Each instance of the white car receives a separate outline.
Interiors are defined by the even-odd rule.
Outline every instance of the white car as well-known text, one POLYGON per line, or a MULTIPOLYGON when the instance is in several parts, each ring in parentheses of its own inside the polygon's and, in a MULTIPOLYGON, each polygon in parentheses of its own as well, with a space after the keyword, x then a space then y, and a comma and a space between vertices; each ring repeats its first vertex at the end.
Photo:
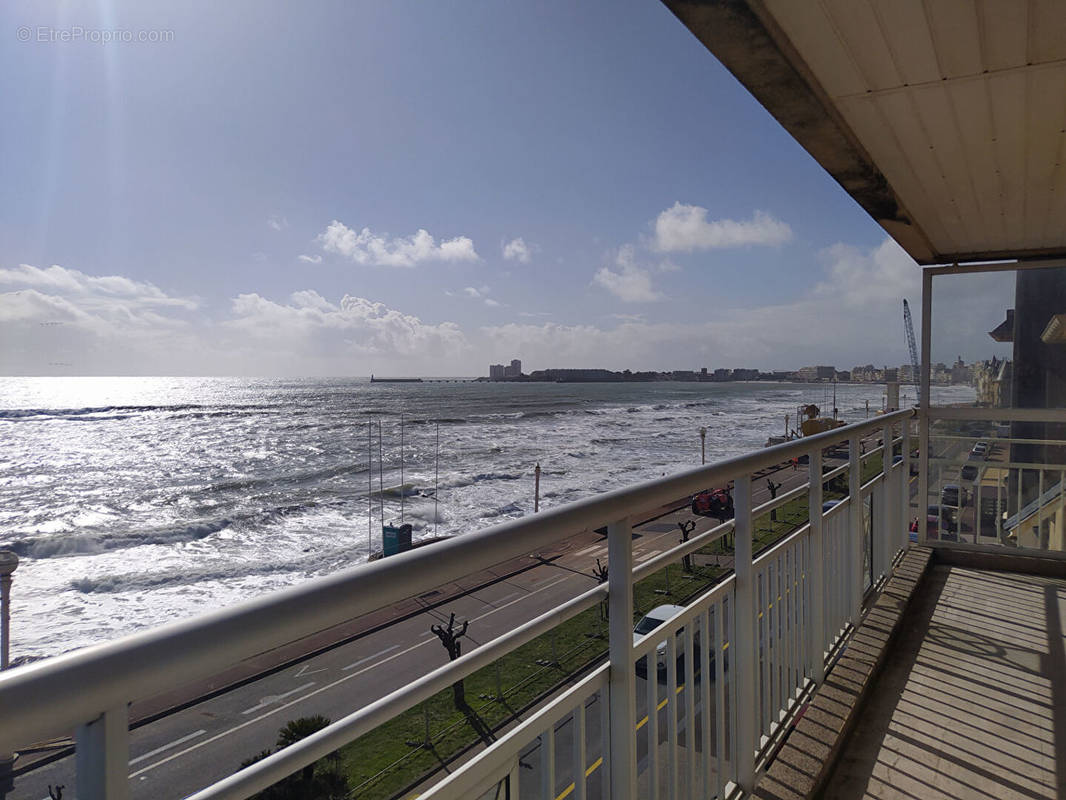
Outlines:
MULTIPOLYGON (((675 616, 685 610, 684 606, 672 605, 662 605, 654 608, 639 621, 634 629, 634 644, 675 616)), ((657 644, 656 651, 657 671, 665 674, 666 666, 666 653, 667 643, 665 639, 657 644)), ((642 657, 636 666, 638 677, 647 678, 647 659, 642 657)), ((677 633, 682 633, 683 629, 677 633)))

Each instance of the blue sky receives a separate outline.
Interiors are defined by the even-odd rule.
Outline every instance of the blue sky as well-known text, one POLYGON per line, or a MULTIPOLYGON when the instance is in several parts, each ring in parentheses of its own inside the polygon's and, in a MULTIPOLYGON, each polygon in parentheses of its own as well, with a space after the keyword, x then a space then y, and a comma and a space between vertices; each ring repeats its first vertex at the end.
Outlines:
POLYGON ((662 5, 656 2, 247 2, 162 4, 100 1, 58 4, 6 3, 0 13, 0 97, 5 98, 0 213, 0 371, 6 374, 484 374, 488 363, 521 357, 527 369, 560 366, 631 368, 797 367, 807 363, 900 363, 906 360, 898 300, 919 301, 919 270, 662 5), (88 41, 114 30, 167 38, 165 42, 88 41))

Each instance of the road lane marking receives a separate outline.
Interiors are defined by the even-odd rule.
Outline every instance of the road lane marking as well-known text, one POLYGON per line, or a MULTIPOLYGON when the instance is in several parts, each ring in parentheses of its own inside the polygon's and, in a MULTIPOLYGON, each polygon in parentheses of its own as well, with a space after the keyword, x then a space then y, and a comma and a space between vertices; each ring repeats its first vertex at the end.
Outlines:
POLYGON ((596 550, 602 546, 598 544, 594 544, 574 553, 573 556, 581 556, 596 550))
POLYGON ((508 601, 523 594, 522 592, 513 592, 501 598, 497 599, 494 603, 500 603, 500 606, 495 606, 493 602, 483 601, 484 602, 491 607, 498 608, 508 601))
POLYGON ((173 747, 177 746, 206 733, 206 730, 201 729, 148 752, 129 761, 129 765, 133 765, 149 758, 173 747))
POLYGON ((644 561, 658 555, 663 551, 660 550, 653 550, 635 558, 634 560, 638 562, 644 561))
POLYGON ((372 660, 381 657, 383 655, 399 648, 399 644, 384 649, 375 654, 358 660, 342 668, 342 671, 346 671, 372 660))
POLYGON ((326 670, 328 668, 322 668, 308 671, 309 664, 304 664, 300 669, 293 677, 301 677, 305 675, 309 675, 318 673, 326 670))
MULTIPOLYGON (((305 695, 273 708, 257 717, 255 717, 170 755, 129 775, 131 779, 200 748, 207 745, 291 707, 388 662, 400 657, 420 647, 431 640, 427 639, 398 652, 376 663, 324 685, 305 695)), ((569 577, 564 576, 512 602, 518 602, 526 597, 553 586, 569 577)))
POLYGON ((315 681, 311 681, 285 693, 277 695, 272 695, 264 697, 260 703, 243 711, 242 714, 247 715, 255 712, 276 702, 306 689, 314 685, 315 681))
MULTIPOLYGON (((585 777, 587 778, 598 768, 602 765, 603 757, 601 756, 590 766, 585 770, 585 777)), ((572 781, 567 788, 563 792, 556 796, 555 800, 563 800, 575 789, 575 785, 572 781)))
POLYGON ((523 595, 515 600, 503 605, 497 607, 477 617, 470 619, 472 622, 480 620, 494 613, 535 594, 550 588, 568 579, 570 576, 563 576, 559 578, 541 586, 533 591, 523 595))

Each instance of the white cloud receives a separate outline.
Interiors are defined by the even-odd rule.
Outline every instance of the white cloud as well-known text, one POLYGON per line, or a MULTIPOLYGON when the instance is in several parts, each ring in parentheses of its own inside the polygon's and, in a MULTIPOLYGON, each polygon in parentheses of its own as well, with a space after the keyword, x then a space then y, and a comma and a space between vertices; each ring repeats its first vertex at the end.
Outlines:
POLYGON ((359 233, 334 219, 317 239, 325 251, 342 255, 357 263, 382 266, 411 267, 426 261, 478 261, 479 257, 475 250, 472 240, 464 236, 441 241, 439 246, 433 236, 423 229, 419 229, 413 236, 389 238, 375 234, 365 227, 359 233))
POLYGON ((288 223, 285 217, 278 215, 273 215, 268 219, 267 223, 274 231, 281 231, 288 227, 288 223))
POLYGON ((680 266, 668 260, 664 260, 658 264, 658 271, 664 273, 678 272, 682 270, 680 266))
POLYGON ((660 213, 654 224, 655 234, 653 248, 661 252, 684 252, 751 245, 781 245, 791 240, 793 234, 790 226, 761 211, 756 211, 750 221, 737 221, 729 219, 707 221, 708 210, 702 207, 675 202, 674 206, 660 213))
POLYGON ((39 289, 43 291, 76 296, 85 304, 98 307, 121 301, 125 304, 138 307, 153 306, 169 306, 194 309, 198 306, 194 299, 169 296, 153 284, 135 281, 121 276, 91 276, 79 271, 55 265, 44 269, 20 263, 17 268, 7 269, 0 268, 0 285, 19 285, 39 289))
POLYGON ((604 266, 594 274, 593 283, 600 285, 624 302, 652 302, 662 299, 662 295, 652 287, 651 273, 636 264, 634 249, 632 245, 624 245, 619 251, 615 260, 618 271, 614 271, 609 266, 604 266))
MULTIPOLYGON (((921 272, 896 243, 888 239, 870 251, 839 244, 824 251, 825 277, 804 294, 787 303, 745 308, 713 308, 701 322, 651 322, 619 314, 616 326, 541 324, 512 324, 481 329, 499 348, 523 353, 526 363, 557 367, 599 366, 611 369, 651 369, 738 366, 769 368, 793 368, 812 363, 834 363, 840 368, 850 368, 854 363, 901 364, 907 359, 901 319, 900 297, 920 297, 921 272)), ((1004 293, 987 295, 1002 306, 1004 293)))
POLYGON ((292 295, 287 303, 279 303, 253 293, 239 295, 232 303, 232 318, 223 323, 225 329, 242 334, 237 341, 270 342, 272 360, 294 364, 299 358, 330 356, 337 358, 356 355, 383 357, 382 367, 390 367, 387 358, 413 359, 425 363, 432 359, 453 359, 468 348, 468 342, 459 327, 451 321, 433 325, 374 301, 346 294, 338 304, 331 303, 314 291, 306 290, 292 295))
POLYGON ((430 323, 367 299, 348 295, 336 303, 311 289, 295 292, 280 303, 253 292, 238 295, 221 315, 210 319, 194 300, 169 295, 154 285, 119 276, 93 276, 61 267, 40 268, 22 265, 0 272, 0 374, 49 374, 60 364, 67 373, 95 375, 191 374, 254 375, 364 374, 373 370, 414 374, 435 370, 461 374, 462 358, 470 348, 463 331, 453 322, 430 323))
POLYGON ((313 255, 301 254, 297 257, 300 262, 313 264, 317 264, 321 263, 322 259, 322 255, 313 255))
POLYGON ((504 244, 502 249, 503 257, 507 260, 514 260, 523 263, 529 263, 532 256, 532 248, 526 244, 522 238, 518 237, 504 244))
POLYGON ((480 287, 465 287, 461 293, 454 293, 446 290, 445 294, 449 296, 463 296, 482 301, 486 306, 493 307, 506 307, 504 304, 488 296, 491 292, 490 287, 484 285, 480 287))

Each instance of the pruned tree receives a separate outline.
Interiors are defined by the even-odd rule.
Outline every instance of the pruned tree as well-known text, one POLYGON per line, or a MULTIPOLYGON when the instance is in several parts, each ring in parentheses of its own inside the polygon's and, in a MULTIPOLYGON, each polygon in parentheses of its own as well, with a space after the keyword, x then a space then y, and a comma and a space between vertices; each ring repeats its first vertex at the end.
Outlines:
MULTIPOLYGON (((468 628, 469 620, 464 620, 460 629, 455 628, 455 614, 451 613, 447 627, 438 624, 431 626, 431 631, 438 636, 447 651, 451 661, 458 659, 461 654, 461 644, 460 639, 466 635, 468 628)), ((464 681, 461 679, 452 684, 454 701, 457 708, 461 711, 466 706, 464 681)))

